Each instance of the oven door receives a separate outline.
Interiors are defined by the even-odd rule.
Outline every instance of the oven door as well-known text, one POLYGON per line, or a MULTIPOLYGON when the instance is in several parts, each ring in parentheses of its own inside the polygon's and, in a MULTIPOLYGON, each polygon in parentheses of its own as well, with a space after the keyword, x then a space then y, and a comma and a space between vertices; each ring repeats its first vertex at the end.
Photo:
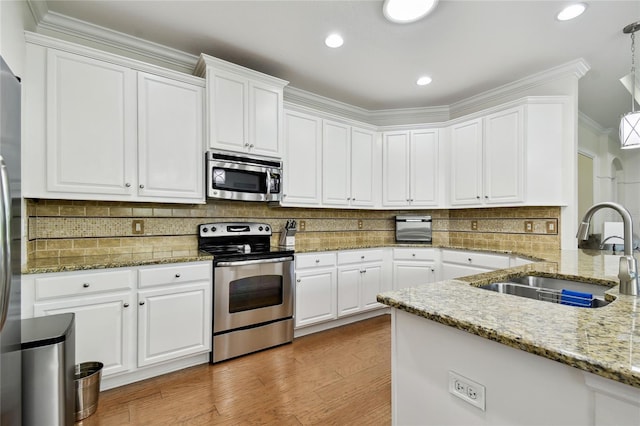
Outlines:
POLYGON ((235 329, 292 317, 293 313, 293 255, 276 258, 226 262, 222 261, 217 262, 214 269, 214 306, 213 319, 214 334, 229 331, 235 329))
POLYGON ((209 198, 216 198, 246 201, 280 201, 280 174, 279 169, 230 161, 209 160, 207 174, 207 194, 209 198))

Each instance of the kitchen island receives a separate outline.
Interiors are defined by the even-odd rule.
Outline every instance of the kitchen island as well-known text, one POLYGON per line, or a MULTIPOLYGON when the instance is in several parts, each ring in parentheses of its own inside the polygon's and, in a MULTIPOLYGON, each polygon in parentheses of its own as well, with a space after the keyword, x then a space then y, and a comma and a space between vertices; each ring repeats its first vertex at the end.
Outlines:
MULTIPOLYGON (((580 250, 538 254, 544 261, 488 273, 380 294, 377 300, 393 308, 392 400, 394 424, 640 424, 640 299, 618 294, 617 283, 618 256, 580 250), (610 286, 605 296, 613 302, 604 307, 588 309, 543 302, 479 289, 478 286, 527 274, 587 281, 610 286), (449 394, 450 371, 485 387, 485 409, 478 408, 449 394)), ((479 400, 484 396, 474 389, 473 396, 479 400)))

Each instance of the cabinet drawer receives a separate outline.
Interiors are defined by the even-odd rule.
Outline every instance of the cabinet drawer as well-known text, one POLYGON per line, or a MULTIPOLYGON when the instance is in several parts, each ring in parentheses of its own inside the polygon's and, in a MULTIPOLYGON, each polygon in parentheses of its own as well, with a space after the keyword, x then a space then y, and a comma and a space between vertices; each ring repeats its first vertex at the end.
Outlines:
POLYGON ((198 264, 173 264, 169 265, 140 268, 138 272, 139 283, 139 287, 149 287, 161 285, 176 284, 193 281, 208 281, 212 279, 212 274, 211 270, 212 264, 207 262, 198 264))
POLYGON ((495 269, 509 268, 509 257, 505 255, 492 254, 461 251, 455 251, 443 250, 442 261, 446 262, 463 264, 495 269))
POLYGON ((106 292, 111 292, 121 290, 128 290, 132 288, 134 283, 132 271, 127 269, 122 270, 94 273, 82 273, 78 274, 74 273, 63 274, 52 277, 43 277, 35 279, 35 300, 43 300, 61 297, 78 296, 106 292))
POLYGON ((433 248, 393 248, 393 256, 394 260, 434 260, 435 253, 433 248))
POLYGON ((338 263, 340 264, 357 263, 362 262, 383 261, 383 249, 375 249, 373 250, 366 250, 340 251, 338 254, 338 263))
POLYGON ((317 252, 319 253, 314 253, 298 255, 295 255, 295 259, 296 269, 299 269, 315 267, 328 267, 336 265, 336 252, 317 252))

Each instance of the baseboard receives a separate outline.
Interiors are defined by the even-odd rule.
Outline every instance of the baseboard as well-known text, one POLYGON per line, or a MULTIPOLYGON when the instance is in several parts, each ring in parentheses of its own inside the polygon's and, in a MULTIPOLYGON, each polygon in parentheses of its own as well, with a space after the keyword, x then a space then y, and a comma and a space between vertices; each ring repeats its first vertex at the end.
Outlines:
POLYGON ((326 322, 312 325, 300 328, 294 330, 294 338, 296 338, 326 330, 341 326, 360 321, 382 315, 391 313, 391 308, 382 308, 346 317, 340 318, 336 320, 326 322))

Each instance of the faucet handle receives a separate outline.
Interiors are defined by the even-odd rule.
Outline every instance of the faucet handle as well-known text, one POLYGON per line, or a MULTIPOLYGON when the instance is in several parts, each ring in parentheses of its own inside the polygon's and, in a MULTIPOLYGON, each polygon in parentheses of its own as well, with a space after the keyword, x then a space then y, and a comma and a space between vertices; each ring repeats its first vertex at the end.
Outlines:
POLYGON ((637 262, 633 255, 620 256, 618 277, 620 280, 620 286, 619 290, 620 294, 638 296, 637 262))

